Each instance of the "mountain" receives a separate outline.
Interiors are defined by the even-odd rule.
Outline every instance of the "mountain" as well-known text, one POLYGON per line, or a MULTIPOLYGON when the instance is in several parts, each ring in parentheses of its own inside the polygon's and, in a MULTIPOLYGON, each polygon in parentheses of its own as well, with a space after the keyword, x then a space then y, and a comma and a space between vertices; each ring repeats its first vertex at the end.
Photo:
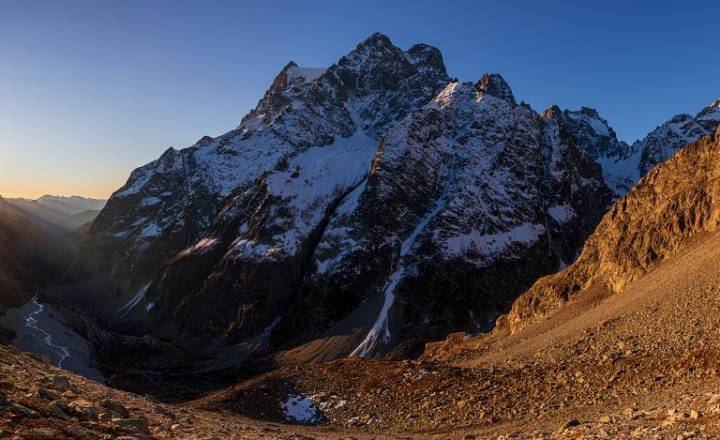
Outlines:
POLYGON ((687 114, 678 114, 652 131, 644 138, 635 142, 630 147, 623 143, 595 152, 590 152, 593 158, 602 165, 606 183, 620 196, 626 194, 633 185, 653 168, 667 159, 676 151, 682 147, 714 133, 716 127, 720 121, 720 99, 717 99, 693 117, 687 114))
POLYGON ((309 272, 297 301, 285 313, 273 333, 275 342, 336 336, 350 319, 364 330, 359 337, 350 338, 334 355, 357 355, 382 354, 389 351, 395 357, 414 353, 426 341, 460 328, 476 331, 488 331, 494 320, 533 280, 570 262, 599 218, 597 206, 606 206, 612 196, 602 180, 599 167, 580 152, 575 143, 578 136, 552 110, 541 116, 524 104, 517 104, 507 83, 498 74, 488 74, 475 83, 451 82, 434 100, 387 132, 376 152, 367 182, 339 207, 316 248, 315 272, 309 272), (307 331, 320 328, 328 332, 307 331))
POLYGON ((193 247, 212 223, 256 200, 266 200, 267 210, 258 213, 258 222, 264 222, 262 215, 272 209, 279 220, 284 217, 290 224, 295 220, 282 213, 283 206, 270 206, 277 197, 268 191, 268 185, 259 185, 270 173, 295 175, 303 164, 289 163, 302 152, 322 180, 302 187, 306 177, 296 179, 309 204, 296 225, 286 225, 298 239, 288 236, 288 253, 318 227, 326 208, 336 202, 343 193, 364 179, 379 135, 395 121, 428 101, 449 81, 439 51, 426 45, 415 45, 406 52, 394 47, 387 37, 376 33, 326 71, 302 68, 291 62, 281 71, 255 109, 245 116, 237 128, 217 138, 205 137, 189 148, 178 151, 170 148, 156 161, 134 171, 125 186, 115 193, 91 229, 90 240, 111 263, 120 293, 137 290, 152 279, 160 265, 181 251, 193 247))
POLYGON ((449 80, 439 50, 420 43, 403 52, 382 35, 376 33, 326 70, 301 68, 289 62, 257 105, 235 129, 217 138, 205 137, 188 149, 166 151, 158 160, 134 171, 125 186, 115 193, 92 226, 86 242, 115 278, 115 291, 135 306, 126 319, 144 321, 147 329, 163 336, 181 336, 236 343, 268 334, 274 348, 289 348, 316 338, 341 340, 326 355, 414 353, 426 339, 439 337, 454 329, 486 330, 515 297, 539 277, 570 263, 612 199, 599 167, 585 151, 598 151, 619 145, 611 128, 593 110, 568 111, 552 108, 540 115, 516 99, 500 74, 486 74, 475 84, 449 80))
MULTIPOLYGON (((86 259, 111 276, 115 285, 97 295, 104 306, 101 325, 64 296, 106 282, 103 276, 70 284, 14 310, 14 322, 66 367, 81 354, 108 384, 138 391, 133 395, 57 370, 39 357, 0 347, 0 435, 34 438, 92 437, 173 438, 346 438, 535 438, 719 438, 720 354, 717 317, 720 312, 720 128, 716 128, 717 102, 696 116, 675 118, 633 145, 624 144, 596 110, 551 107, 540 114, 518 99, 500 74, 486 74, 473 83, 449 79, 438 50, 421 44, 404 51, 376 33, 327 69, 285 66, 257 105, 236 128, 217 138, 205 137, 187 149, 166 151, 159 159, 134 171, 85 233, 86 259)), ((20 305, 69 259, 47 250, 57 242, 22 209, 0 199, 0 303, 20 305)), ((12 338, 0 329, 0 343, 12 338)))
POLYGON ((8 202, 23 210, 28 220, 52 234, 57 235, 67 234, 94 220, 107 201, 76 196, 66 197, 45 195, 35 200, 23 199, 4 199, 8 202))

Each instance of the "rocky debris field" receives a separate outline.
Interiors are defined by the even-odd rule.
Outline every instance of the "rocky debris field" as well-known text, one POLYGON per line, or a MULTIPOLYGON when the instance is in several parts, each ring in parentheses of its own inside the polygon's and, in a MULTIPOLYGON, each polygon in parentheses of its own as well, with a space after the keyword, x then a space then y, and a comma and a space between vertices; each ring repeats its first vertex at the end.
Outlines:
POLYGON ((344 435, 323 432, 330 428, 294 426, 255 421, 239 415, 220 411, 211 412, 189 406, 164 404, 147 397, 116 390, 53 367, 43 358, 0 345, 0 439, 32 440, 109 439, 125 440, 162 439, 307 439, 346 438, 344 435), (313 431, 312 436, 307 433, 308 428, 313 431))

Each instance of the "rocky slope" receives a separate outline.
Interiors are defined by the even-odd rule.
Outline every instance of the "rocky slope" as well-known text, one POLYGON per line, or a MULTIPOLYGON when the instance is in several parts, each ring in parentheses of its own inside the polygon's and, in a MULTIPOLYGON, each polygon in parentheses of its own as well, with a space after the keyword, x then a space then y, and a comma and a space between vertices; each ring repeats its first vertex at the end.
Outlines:
MULTIPOLYGON (((0 438, 12 438, 60 440, 81 439, 192 439, 205 438, 228 439, 331 439, 345 434, 341 431, 320 427, 311 428, 258 421, 224 411, 208 411, 189 405, 172 405, 160 403, 146 397, 119 391, 53 367, 37 356, 19 352, 12 348, 0 345, 0 438)), ((355 438, 371 438, 361 434, 355 438)))
POLYGON ((298 68, 293 62, 283 70, 259 104, 236 129, 216 139, 207 138, 187 150, 166 152, 161 159, 135 171, 125 187, 116 192, 92 228, 89 241, 108 256, 120 292, 136 298, 132 319, 140 319, 161 336, 190 335, 241 343, 269 332, 275 348, 287 348, 315 338, 346 334, 332 355, 415 352, 424 341, 455 329, 486 330, 515 297, 537 278, 571 262, 612 196, 603 181, 600 168, 584 151, 598 151, 619 143, 610 127, 589 109, 571 112, 553 108, 541 115, 516 100, 500 75, 486 75, 475 84, 449 81, 438 50, 419 44, 404 53, 384 36, 375 34, 327 70, 298 68), (598 120, 581 122, 591 114, 598 120), (154 275, 160 263, 171 260, 154 275))
POLYGON ((587 241, 578 260, 565 271, 540 280, 517 300, 505 321, 514 330, 591 290, 601 289, 613 294, 621 291, 625 286, 654 268, 661 261, 672 256, 694 235, 708 231, 715 231, 720 222, 720 128, 715 133, 687 146, 646 175, 625 197, 614 204, 587 241))

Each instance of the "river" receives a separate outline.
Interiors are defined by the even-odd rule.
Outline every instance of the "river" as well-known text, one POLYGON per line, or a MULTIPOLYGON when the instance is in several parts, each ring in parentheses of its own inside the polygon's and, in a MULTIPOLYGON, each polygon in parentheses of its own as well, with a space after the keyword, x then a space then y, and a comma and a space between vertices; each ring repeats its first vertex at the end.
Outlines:
POLYGON ((104 381, 103 374, 94 367, 94 351, 90 343, 66 324, 62 311, 53 305, 42 303, 38 295, 34 295, 30 301, 21 307, 8 310, 0 319, 0 325, 12 329, 17 336, 10 343, 21 350, 41 354, 47 357, 54 366, 71 371, 86 377, 100 382, 104 381))

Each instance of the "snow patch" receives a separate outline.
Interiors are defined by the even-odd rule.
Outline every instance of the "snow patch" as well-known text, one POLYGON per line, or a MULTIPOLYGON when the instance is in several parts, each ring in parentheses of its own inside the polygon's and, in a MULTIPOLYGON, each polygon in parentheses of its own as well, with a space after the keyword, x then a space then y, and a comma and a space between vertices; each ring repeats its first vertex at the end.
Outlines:
POLYGON ((297 394, 290 394, 285 402, 282 403, 282 408, 288 421, 300 423, 312 423, 318 421, 320 417, 320 415, 314 403, 309 399, 297 394))
POLYGON ((161 231, 161 230, 157 224, 153 223, 151 223, 143 228, 140 235, 143 237, 154 237, 160 235, 161 231))
POLYGON ((268 256, 279 255, 294 255, 305 238, 316 228, 323 218, 329 203, 365 179, 378 142, 359 130, 349 137, 337 139, 335 143, 327 146, 309 148, 291 160, 286 171, 276 171, 267 177, 268 191, 278 198, 291 213, 291 223, 283 226, 284 231, 273 237, 273 242, 264 249, 254 250, 247 248, 253 246, 252 242, 241 240, 236 244, 242 248, 244 255, 268 256))
POLYGON ((638 150, 631 154, 627 157, 622 159, 602 157, 595 160, 601 166, 604 178, 609 188, 620 196, 625 195, 630 188, 640 179, 639 170, 639 166, 642 152, 638 150))
POLYGON ((562 224, 567 222, 574 217, 575 217, 575 213, 572 208, 566 205, 556 205, 548 208, 548 214, 558 223, 562 224))
POLYGON ((483 234, 478 231, 471 231, 470 233, 458 235, 447 239, 446 244, 447 253, 453 256, 463 256, 470 250, 475 251, 487 256, 492 256, 498 254, 514 243, 518 243, 529 244, 536 241, 546 230, 543 225, 525 223, 507 231, 493 234, 483 234))
MULTIPOLYGON (((123 318, 142 301, 143 301, 146 293, 151 283, 148 283, 134 296, 125 304, 118 310, 121 318, 123 318)), ((146 311, 149 311, 152 307, 148 308, 146 306, 146 311)))
POLYGON ((148 197, 142 200, 142 206, 152 206, 160 203, 162 201, 157 197, 148 197))
POLYGON ((610 136, 609 128, 606 122, 598 118, 576 112, 568 112, 570 117, 575 120, 581 120, 587 123, 598 135, 605 136, 610 136))

